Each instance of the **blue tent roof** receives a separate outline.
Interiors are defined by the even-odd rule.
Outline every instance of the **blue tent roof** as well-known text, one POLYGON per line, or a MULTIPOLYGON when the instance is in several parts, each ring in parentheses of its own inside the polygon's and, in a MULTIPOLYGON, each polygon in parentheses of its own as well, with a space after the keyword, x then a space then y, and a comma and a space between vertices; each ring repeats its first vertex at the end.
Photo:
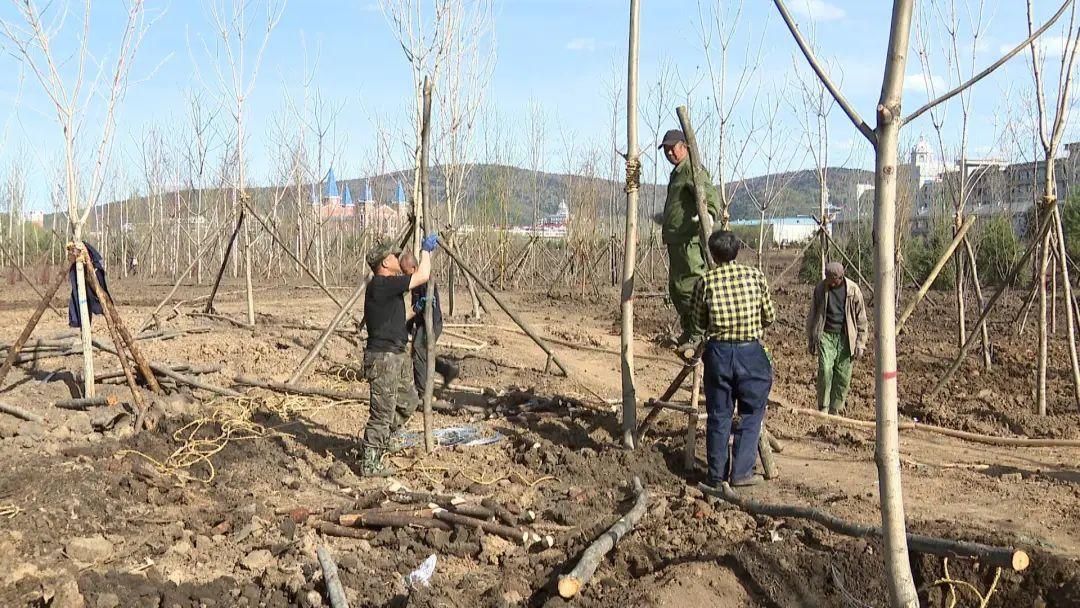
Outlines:
POLYGON ((397 189, 395 197, 395 202, 399 204, 406 204, 406 197, 404 189, 402 184, 399 179, 397 182, 397 189))
POLYGON ((330 168, 324 180, 323 193, 322 192, 324 198, 335 197, 339 197, 340 193, 338 187, 332 167, 330 168))
POLYGON ((342 206, 348 207, 353 205, 353 202, 350 189, 348 185, 346 185, 343 191, 342 202, 341 201, 342 206))

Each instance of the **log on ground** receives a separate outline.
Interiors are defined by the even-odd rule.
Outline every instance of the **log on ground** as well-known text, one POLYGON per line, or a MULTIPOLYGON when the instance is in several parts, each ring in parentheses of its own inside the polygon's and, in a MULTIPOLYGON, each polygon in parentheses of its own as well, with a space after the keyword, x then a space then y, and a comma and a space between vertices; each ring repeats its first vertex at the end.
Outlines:
POLYGON ((580 590, 592 577, 603 558, 627 532, 633 528, 645 513, 648 503, 648 492, 643 487, 639 478, 635 477, 633 483, 636 498, 633 507, 585 550, 577 564, 570 573, 560 578, 558 585, 558 589, 561 596, 568 599, 575 596, 580 590))
MULTIPOLYGON (((725 485, 715 488, 702 483, 697 486, 704 493, 726 501, 751 514, 775 517, 798 518, 813 521, 836 533, 859 538, 871 537, 882 538, 882 528, 848 521, 813 508, 791 505, 763 503, 742 497, 725 485)), ((1006 547, 995 547, 972 542, 958 541, 909 533, 906 538, 911 551, 943 557, 958 557, 975 558, 986 564, 1021 571, 1027 568, 1030 562, 1029 556, 1025 551, 1006 547)))
POLYGON ((40 423, 44 422, 44 418, 36 414, 27 411, 20 408, 3 403, 0 403, 0 412, 2 412, 14 416, 23 420, 40 423))

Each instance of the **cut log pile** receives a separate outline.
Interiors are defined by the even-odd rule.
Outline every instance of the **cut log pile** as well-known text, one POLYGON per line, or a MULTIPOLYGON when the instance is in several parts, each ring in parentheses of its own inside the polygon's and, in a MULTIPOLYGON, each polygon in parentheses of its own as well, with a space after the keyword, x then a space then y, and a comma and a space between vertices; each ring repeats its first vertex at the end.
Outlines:
POLYGON ((440 529, 450 531, 458 527, 476 529, 486 534, 498 536, 527 548, 534 547, 551 548, 555 542, 553 536, 540 534, 529 526, 535 519, 535 515, 513 504, 502 504, 489 497, 484 498, 413 491, 394 483, 388 489, 375 492, 357 500, 350 506, 317 513, 301 508, 288 511, 295 521, 307 523, 324 535, 351 538, 373 538, 377 529, 386 528, 440 529))

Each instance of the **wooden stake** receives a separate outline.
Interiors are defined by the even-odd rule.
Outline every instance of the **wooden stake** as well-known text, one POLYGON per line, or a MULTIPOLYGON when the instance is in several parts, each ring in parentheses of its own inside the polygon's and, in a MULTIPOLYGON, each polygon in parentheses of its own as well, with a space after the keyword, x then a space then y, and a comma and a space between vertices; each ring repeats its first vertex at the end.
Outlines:
POLYGON ((648 502, 648 493, 643 487, 639 479, 634 477, 633 486, 636 497, 635 502, 630 511, 616 522, 584 551, 578 563, 570 573, 560 578, 558 585, 560 596, 568 599, 578 594, 580 590, 593 576, 601 560, 627 532, 633 528, 645 513, 648 502))
POLYGON ((1039 248, 1041 243, 1051 227, 1052 214, 1047 213, 1043 219, 1042 223, 1037 232, 1037 237, 1021 257, 1014 265, 1002 284, 986 304, 981 313, 975 328, 964 343, 956 357, 931 391, 923 395, 924 402, 935 398, 957 371, 970 350, 976 338, 976 334, 981 328, 995 304, 1006 291, 1035 249, 1039 248))
POLYGON ((957 247, 963 242, 968 231, 974 225, 976 217, 972 215, 967 218, 927 277, 923 282, 914 298, 905 309, 897 322, 897 334, 901 333, 907 320, 929 290, 937 276, 952 257, 957 247))
POLYGON ((330 552, 323 546, 317 547, 317 555, 323 574, 324 582, 327 590, 327 594, 332 608, 350 608, 338 574, 337 567, 330 552))
POLYGON ((691 391, 690 411, 687 412, 687 426, 685 438, 684 459, 684 470, 690 472, 695 470, 696 436, 700 398, 699 396, 702 379, 703 363, 699 361, 694 366, 691 391))
POLYGON ((94 407, 111 407, 119 404, 119 399, 114 395, 110 395, 104 397, 76 398, 59 400, 53 403, 53 406, 61 409, 76 410, 85 410, 94 407))
POLYGON ((443 250, 472 278, 521 329, 543 350, 565 375, 568 375, 568 369, 546 343, 533 331, 531 327, 512 310, 504 302, 487 283, 474 274, 473 270, 450 248, 440 236, 439 243, 443 250))
MULTIPOLYGON (((0 386, 16 360, 23 346, 29 338, 46 310, 50 305, 52 299, 61 285, 67 281, 68 274, 75 261, 75 255, 71 252, 64 267, 58 274, 56 279, 47 291, 15 342, 9 348, 4 362, 0 368, 0 386)), ((90 378, 91 384, 94 378, 90 378)))
MULTIPOLYGON (((131 393, 137 409, 136 432, 140 431, 143 423, 146 409, 146 403, 136 384, 123 344, 119 337, 116 325, 107 309, 105 319, 107 328, 117 353, 125 379, 131 393)), ((95 277, 90 283, 94 293, 105 309, 105 302, 108 296, 100 286, 95 277)))
MULTIPOLYGON (((116 343, 117 348, 116 355, 121 358, 121 348, 125 346, 131 354, 151 391, 161 395, 163 392, 154 374, 148 361, 143 355, 137 344, 123 322, 110 295, 101 287, 93 273, 88 274, 91 285, 95 292, 100 294, 99 299, 106 315, 111 318, 112 325, 118 333, 122 343, 116 343)), ((92 383, 93 377, 88 380, 92 383)))
POLYGON ((206 305, 203 311, 207 313, 213 312, 213 303, 223 276, 225 272, 237 237, 243 225, 245 214, 241 209, 236 225, 228 243, 223 257, 221 265, 217 274, 206 305))
POLYGON ((23 409, 0 402, 0 412, 2 412, 14 416, 23 420, 40 423, 44 422, 44 418, 36 414, 34 414, 23 409))
POLYGON ((285 394, 295 394, 326 397, 338 401, 360 401, 367 402, 369 399, 368 395, 317 387, 275 382, 244 375, 234 377, 234 382, 239 385, 262 388, 285 394))

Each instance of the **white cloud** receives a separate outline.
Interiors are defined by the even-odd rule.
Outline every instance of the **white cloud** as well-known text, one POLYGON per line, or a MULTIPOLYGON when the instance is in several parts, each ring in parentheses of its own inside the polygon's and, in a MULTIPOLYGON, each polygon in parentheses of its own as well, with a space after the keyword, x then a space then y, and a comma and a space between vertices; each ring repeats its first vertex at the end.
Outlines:
POLYGON ((575 38, 570 40, 565 46, 566 50, 574 51, 589 52, 595 51, 597 46, 596 39, 591 37, 587 38, 575 38))
MULTIPOLYGON (((925 95, 929 94, 927 79, 922 72, 915 74, 909 74, 905 76, 903 85, 904 91, 918 92, 925 95)), ((929 84, 933 87, 933 91, 937 94, 945 93, 947 84, 941 76, 932 75, 929 80, 929 84)))
MULTIPOLYGON (((1065 51, 1067 41, 1065 37, 1059 36, 1042 35, 1036 42, 1036 47, 1040 54, 1050 58, 1059 58, 1063 56, 1065 51)), ((1007 45, 1002 45, 999 49, 1000 54, 1005 54, 1012 50, 1018 42, 1007 45)), ((1026 48, 1020 53, 1027 53, 1030 59, 1030 49, 1026 48)))
POLYGON ((821 21, 830 21, 843 19, 846 15, 845 10, 830 3, 824 0, 795 0, 791 6, 795 12, 806 16, 814 20, 821 21))

